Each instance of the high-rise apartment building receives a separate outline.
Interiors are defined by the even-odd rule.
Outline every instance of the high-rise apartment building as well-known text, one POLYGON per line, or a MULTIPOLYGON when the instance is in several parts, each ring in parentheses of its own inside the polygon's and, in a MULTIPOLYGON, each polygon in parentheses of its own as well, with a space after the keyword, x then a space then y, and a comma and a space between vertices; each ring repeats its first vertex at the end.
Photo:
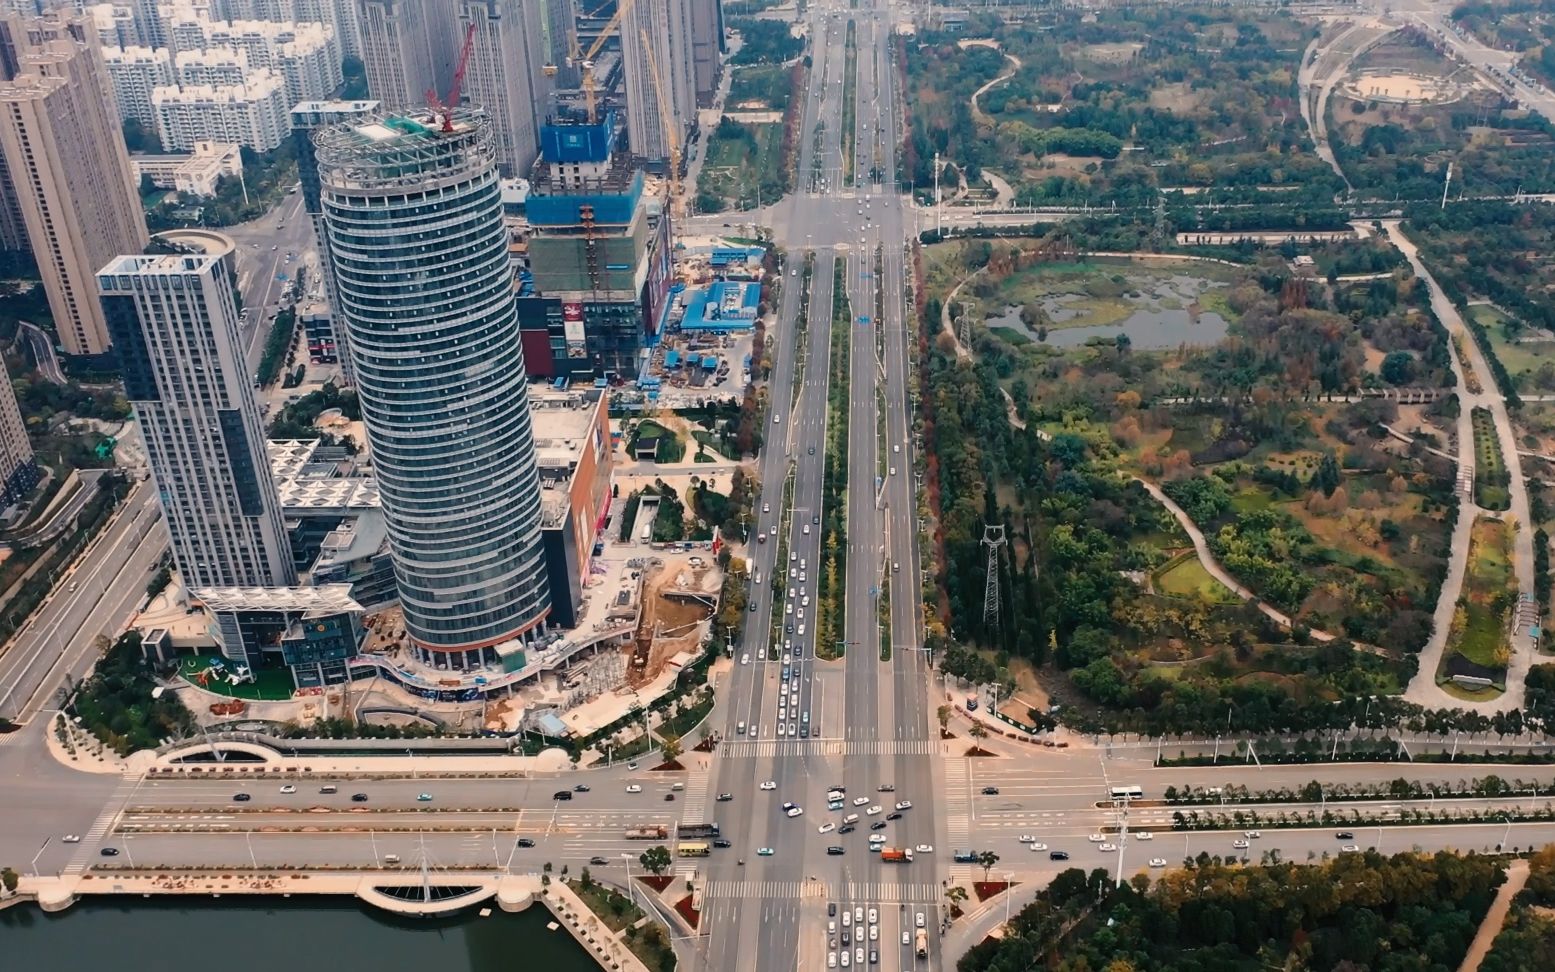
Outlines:
POLYGON ((616 151, 615 115, 608 111, 595 121, 561 115, 542 127, 542 155, 532 171, 525 207, 530 228, 529 265, 535 294, 522 295, 519 302, 526 362, 532 375, 579 379, 635 375, 643 345, 663 316, 672 279, 668 214, 653 215, 644 194, 644 174, 624 152, 616 151))
POLYGON ((551 607, 541 533, 541 497, 492 128, 482 112, 460 110, 446 124, 426 112, 391 115, 321 130, 315 137, 323 214, 338 298, 336 311, 348 334, 355 380, 388 530, 406 630, 423 659, 439 667, 468 668, 506 657, 543 629, 551 607))
POLYGON ((637 0, 620 20, 620 43, 625 75, 628 141, 633 155, 652 164, 670 160, 672 147, 677 145, 684 155, 687 137, 696 119, 696 102, 691 12, 692 0, 637 0))
POLYGON ((10 15, 0 20, 0 148, 63 347, 71 354, 98 354, 108 349, 109 340, 96 290, 95 271, 117 253, 140 251, 147 239, 147 229, 95 30, 85 19, 60 16, 30 19, 10 15))
POLYGON ((285 81, 273 71, 261 69, 249 73, 247 83, 228 85, 192 85, 156 89, 152 96, 163 151, 191 151, 197 142, 208 141, 239 144, 260 152, 268 152, 280 146, 290 133, 285 81))
POLYGON ((210 231, 192 230, 159 234, 145 253, 122 255, 107 262, 97 275, 102 302, 122 367, 126 395, 135 409, 177 564, 187 588, 287 586, 296 579, 267 452, 261 414, 254 399, 240 333, 234 244, 229 237, 210 231))
POLYGON ((432 89, 443 95, 451 79, 462 40, 449 0, 361 0, 358 22, 362 41, 362 54, 369 94, 390 110, 403 110, 423 107, 427 103, 426 92, 432 89))
POLYGON ((719 83, 722 58, 726 48, 723 13, 721 0, 690 0, 691 10, 693 71, 696 102, 699 107, 709 107, 712 103, 719 83))
POLYGON ((169 50, 153 49, 141 46, 123 47, 105 47, 103 51, 106 67, 113 87, 114 99, 120 118, 139 122, 148 133, 154 131, 156 123, 155 109, 152 102, 152 93, 157 88, 178 84, 169 50))
POLYGON ((0 381, 4 386, 0 391, 0 510, 14 503, 36 485, 41 476, 5 364, 0 360, 0 381))
POLYGON ((572 45, 577 33, 577 21, 578 9, 576 0, 539 0, 543 24, 542 30, 547 62, 557 70, 551 80, 556 89, 576 89, 580 82, 580 73, 576 65, 570 64, 572 45))
POLYGON ((469 103, 483 108, 490 119, 495 140, 498 169, 504 177, 520 177, 529 171, 538 151, 538 130, 552 96, 552 80, 543 73, 547 58, 542 5, 536 0, 458 0, 459 38, 473 24, 475 28, 462 91, 469 103))
POLYGON ((340 306, 330 259, 327 227, 322 216, 320 182, 313 134, 322 128, 368 119, 380 113, 380 103, 372 100, 352 101, 307 101, 295 105, 291 113, 291 127, 304 207, 313 223, 318 247, 319 267, 329 307, 328 326, 329 337, 345 383, 351 385, 354 381, 348 347, 349 336, 333 309, 340 306))

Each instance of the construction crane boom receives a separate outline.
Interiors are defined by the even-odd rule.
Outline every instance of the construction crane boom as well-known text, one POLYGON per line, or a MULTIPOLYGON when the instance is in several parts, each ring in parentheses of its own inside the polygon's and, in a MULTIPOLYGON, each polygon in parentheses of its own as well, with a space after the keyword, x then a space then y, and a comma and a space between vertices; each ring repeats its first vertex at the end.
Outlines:
POLYGON ((634 6, 635 0, 618 0, 616 10, 587 52, 582 53, 575 22, 569 35, 571 51, 569 58, 569 66, 577 65, 581 72, 581 85, 585 94, 588 121, 593 124, 596 120, 596 84, 592 73, 593 60, 608 40, 611 33, 618 28, 624 16, 634 6))
POLYGON ((452 112, 459 104, 463 82, 472 50, 476 24, 472 21, 468 26, 457 63, 446 103, 438 95, 434 87, 426 92, 426 98, 435 115, 441 115, 441 132, 452 132, 452 112))
POLYGON ((681 201, 679 177, 680 161, 680 144, 678 127, 668 103, 655 56, 645 30, 639 30, 640 38, 647 60, 661 123, 669 149, 668 172, 668 206, 677 218, 680 214, 676 209, 681 201))

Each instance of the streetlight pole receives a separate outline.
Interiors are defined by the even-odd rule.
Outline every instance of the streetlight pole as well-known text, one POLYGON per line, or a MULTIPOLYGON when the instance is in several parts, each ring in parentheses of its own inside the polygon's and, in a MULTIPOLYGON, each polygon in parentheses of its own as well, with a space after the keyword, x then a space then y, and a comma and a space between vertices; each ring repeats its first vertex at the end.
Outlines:
POLYGON ((1004 893, 1006 900, 1005 916, 1004 923, 1007 931, 1010 918, 1011 902, 1013 894, 1012 891, 1013 886, 1012 882, 1013 872, 1005 872, 1004 875, 1006 887, 1004 893))
POLYGON ((252 830, 245 830, 244 834, 245 838, 245 842, 250 859, 252 869, 258 871, 257 860, 252 845, 251 838, 252 830))
POLYGON ((30 869, 34 877, 40 876, 37 867, 37 861, 52 841, 53 837, 47 837, 32 859, 30 869))

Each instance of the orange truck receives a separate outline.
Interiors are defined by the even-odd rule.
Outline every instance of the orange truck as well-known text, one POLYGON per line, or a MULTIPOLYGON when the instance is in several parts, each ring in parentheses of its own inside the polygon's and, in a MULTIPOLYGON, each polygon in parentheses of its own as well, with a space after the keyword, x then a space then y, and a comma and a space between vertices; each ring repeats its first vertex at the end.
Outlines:
POLYGON ((881 851, 881 860, 890 863, 906 863, 913 861, 913 851, 909 848, 898 848, 884 847, 881 851))

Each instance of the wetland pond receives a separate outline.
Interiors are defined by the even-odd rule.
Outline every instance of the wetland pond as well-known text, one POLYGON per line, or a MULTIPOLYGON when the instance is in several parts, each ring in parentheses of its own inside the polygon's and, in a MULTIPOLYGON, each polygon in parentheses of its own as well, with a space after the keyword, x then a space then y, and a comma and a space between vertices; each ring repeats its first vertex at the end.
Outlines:
POLYGON ((1230 321, 1219 312, 1203 307, 1208 292, 1229 287, 1225 282, 1179 272, 1130 267, 1125 272, 1110 273, 1098 266, 1093 273, 1044 278, 1041 290, 1026 307, 1036 306, 1047 319, 1044 338, 1042 325, 1030 326, 1022 306, 1011 304, 985 318, 984 325, 1014 343, 1034 342, 1057 348, 1078 347, 1094 339, 1113 341, 1118 334, 1126 334, 1135 350, 1165 350, 1183 346, 1210 346, 1227 336, 1230 321))

